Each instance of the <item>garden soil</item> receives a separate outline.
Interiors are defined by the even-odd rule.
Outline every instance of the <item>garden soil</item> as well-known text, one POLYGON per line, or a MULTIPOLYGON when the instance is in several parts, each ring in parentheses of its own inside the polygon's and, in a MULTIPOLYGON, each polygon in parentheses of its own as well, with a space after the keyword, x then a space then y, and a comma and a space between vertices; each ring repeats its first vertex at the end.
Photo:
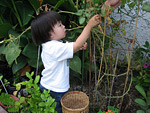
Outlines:
MULTIPOLYGON (((118 96, 117 98, 112 98, 110 101, 109 98, 106 98, 106 93, 103 93, 109 88, 106 88, 106 85, 108 84, 105 84, 107 80, 104 77, 103 81, 105 82, 99 84, 101 85, 99 87, 97 90, 97 96, 96 96, 95 95, 95 91, 94 80, 91 80, 90 87, 89 86, 89 80, 86 81, 88 82, 84 82, 83 89, 83 91, 82 88, 81 81, 77 78, 73 76, 70 76, 70 91, 81 91, 85 92, 89 97, 90 102, 89 107, 90 113, 96 113, 100 110, 105 111, 107 111, 107 107, 108 105, 113 106, 116 108, 119 108, 121 105, 121 99, 123 98, 119 97, 120 96, 122 96, 126 77, 118 77, 114 79, 114 82, 112 92, 112 96, 118 96), (110 104, 107 103, 111 102, 110 103, 110 104), (96 98, 95 100, 95 96, 96 98)), ((129 78, 127 88, 128 91, 125 95, 123 101, 120 113, 136 113, 136 111, 140 109, 140 106, 134 101, 135 99, 140 97, 141 96, 137 91, 135 88, 135 84, 133 81, 129 90, 130 78, 129 76, 129 78)), ((111 94, 107 93, 108 96, 111 94)))

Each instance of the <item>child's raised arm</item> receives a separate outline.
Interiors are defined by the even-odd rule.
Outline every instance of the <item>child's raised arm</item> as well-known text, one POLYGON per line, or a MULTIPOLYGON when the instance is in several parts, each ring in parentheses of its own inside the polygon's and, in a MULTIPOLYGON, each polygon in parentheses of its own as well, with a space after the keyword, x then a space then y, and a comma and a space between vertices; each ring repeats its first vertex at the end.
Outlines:
POLYGON ((95 26, 99 24, 100 23, 100 19, 99 15, 96 15, 92 17, 87 24, 80 35, 74 43, 73 47, 73 51, 74 53, 78 51, 83 45, 89 37, 91 29, 95 26))

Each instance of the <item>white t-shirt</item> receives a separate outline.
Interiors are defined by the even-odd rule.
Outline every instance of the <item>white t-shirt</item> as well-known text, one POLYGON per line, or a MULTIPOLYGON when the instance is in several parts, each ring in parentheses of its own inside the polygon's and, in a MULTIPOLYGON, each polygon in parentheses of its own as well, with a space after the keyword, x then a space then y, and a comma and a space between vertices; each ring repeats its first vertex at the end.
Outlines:
POLYGON ((53 40, 42 44, 42 51, 41 56, 44 67, 44 70, 42 71, 42 75, 40 83, 41 83, 41 85, 47 89, 57 92, 66 92, 70 88, 69 81, 69 58, 73 58, 73 42, 69 43, 63 43, 59 41, 53 40))

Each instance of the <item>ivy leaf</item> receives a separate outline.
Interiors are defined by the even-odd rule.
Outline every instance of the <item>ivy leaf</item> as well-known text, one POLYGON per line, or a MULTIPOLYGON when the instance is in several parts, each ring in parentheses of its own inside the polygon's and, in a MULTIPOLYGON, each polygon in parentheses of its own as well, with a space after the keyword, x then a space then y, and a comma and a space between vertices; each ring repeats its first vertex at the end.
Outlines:
POLYGON ((75 57, 71 60, 73 61, 70 61, 69 65, 72 70, 81 74, 81 61, 79 57, 77 56, 73 56, 75 57))

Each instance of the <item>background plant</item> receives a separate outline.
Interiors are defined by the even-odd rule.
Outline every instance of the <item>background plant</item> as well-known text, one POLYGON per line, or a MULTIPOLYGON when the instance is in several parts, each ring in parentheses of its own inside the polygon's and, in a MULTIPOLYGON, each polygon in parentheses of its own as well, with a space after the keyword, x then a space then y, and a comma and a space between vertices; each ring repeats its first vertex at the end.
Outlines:
POLYGON ((23 113, 25 112, 42 113, 40 112, 50 113, 48 112, 56 113, 55 109, 56 105, 55 99, 52 98, 49 94, 50 90, 48 91, 44 90, 43 92, 40 92, 40 87, 39 89, 38 83, 40 79, 40 77, 39 75, 34 78, 32 78, 34 74, 34 72, 30 73, 26 73, 26 76, 30 79, 27 81, 23 81, 25 82, 18 83, 16 89, 19 91, 21 87, 21 85, 24 85, 26 88, 26 93, 25 97, 24 97, 20 95, 18 96, 19 98, 19 100, 15 102, 12 98, 10 98, 9 94, 5 93, 3 93, 0 95, 0 99, 3 104, 8 106, 8 111, 11 112, 19 112, 23 113))
POLYGON ((135 70, 139 72, 136 72, 136 75, 134 79, 135 82, 140 85, 144 88, 145 92, 150 93, 149 91, 150 85, 149 86, 150 80, 150 75, 149 77, 150 73, 150 69, 149 71, 150 67, 150 58, 149 60, 150 54, 150 45, 148 41, 146 41, 144 45, 142 46, 144 47, 139 47, 138 49, 138 46, 135 50, 135 54, 133 59, 135 60, 134 64, 132 65, 136 65, 135 70))
POLYGON ((138 85, 135 86, 135 87, 137 90, 142 96, 142 97, 134 99, 136 100, 135 101, 138 105, 139 103, 139 105, 141 108, 141 110, 137 110, 137 113, 150 113, 150 93, 146 92, 142 86, 138 84, 138 85))
POLYGON ((100 111, 97 113, 119 113, 119 109, 115 108, 112 106, 108 106, 108 108, 107 112, 105 111, 98 110, 100 111))

